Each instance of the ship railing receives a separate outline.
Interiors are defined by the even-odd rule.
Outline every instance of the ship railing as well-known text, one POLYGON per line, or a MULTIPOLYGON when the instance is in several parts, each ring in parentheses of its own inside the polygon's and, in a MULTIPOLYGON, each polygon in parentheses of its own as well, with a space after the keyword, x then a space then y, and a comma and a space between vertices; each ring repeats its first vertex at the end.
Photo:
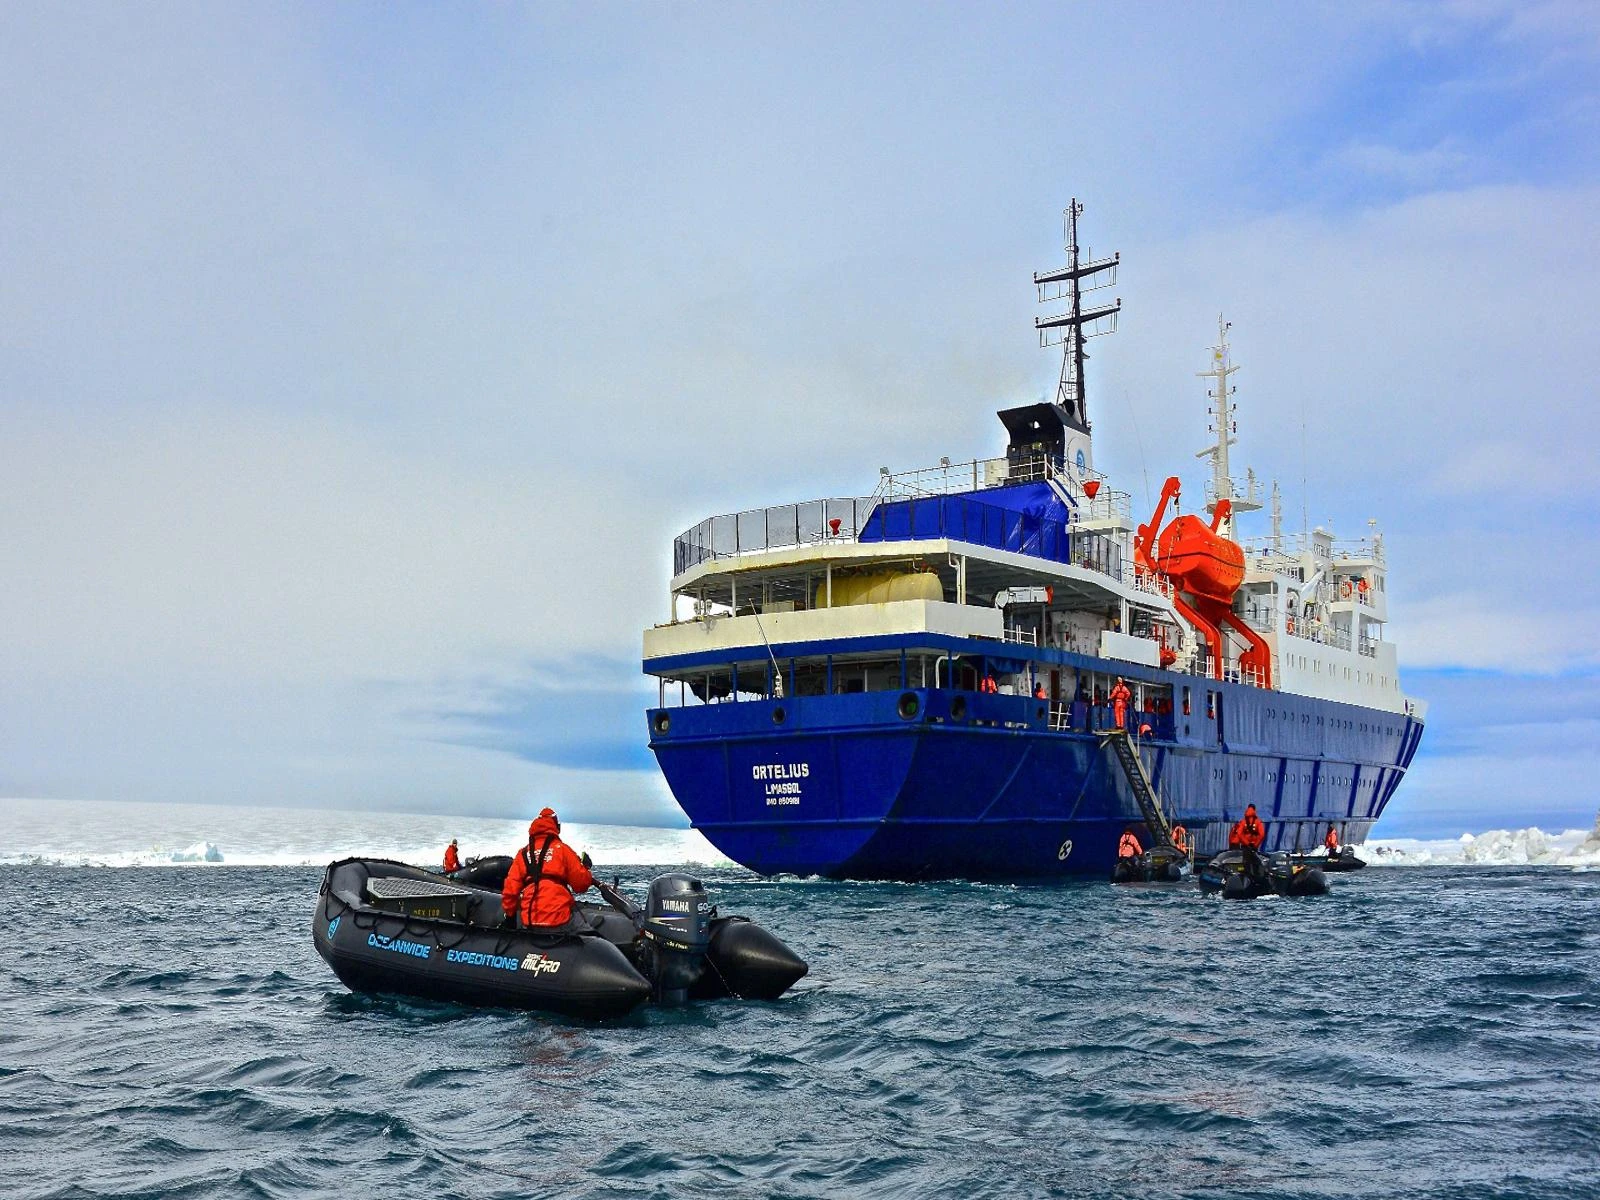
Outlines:
POLYGON ((1349 633, 1329 624, 1317 622, 1292 621, 1286 629, 1287 636, 1309 641, 1347 651, 1351 649, 1351 638, 1349 633))
POLYGON ((880 480, 874 498, 886 500, 902 500, 974 491, 1015 481, 1007 472, 1007 460, 1002 457, 955 462, 947 458, 935 466, 894 473, 887 468, 880 468, 880 480))
POLYGON ((1098 521, 1118 521, 1126 524, 1132 521, 1131 494, 1126 492, 1101 490, 1092 499, 1086 495, 1077 497, 1077 505, 1072 516, 1072 523, 1098 521))
POLYGON ((674 575, 679 575, 706 560, 735 557, 754 552, 802 547, 828 541, 855 541, 877 502, 870 497, 820 499, 709 517, 674 540, 674 575))
POLYGON ((1036 629, 1011 626, 1003 629, 1003 641, 1031 645, 1037 647, 1039 643, 1039 634, 1036 629))
MULTIPOLYGON (((1259 688, 1273 688, 1277 675, 1275 658, 1270 679, 1266 673, 1237 661, 1224 663, 1220 678, 1226 682, 1238 683, 1259 688)), ((1210 654, 1202 651, 1193 655, 1186 664, 1182 659, 1169 668, 1178 673, 1204 678, 1217 678, 1212 669, 1212 660, 1210 654)))
POLYGON ((1369 561, 1378 565, 1385 564, 1385 554, 1381 535, 1363 538, 1335 540, 1324 540, 1313 534, 1297 532, 1274 538, 1253 538, 1241 544, 1247 557, 1264 560, 1284 559, 1290 562, 1279 571, 1290 572, 1298 567, 1301 554, 1311 550, 1320 563, 1323 559, 1353 562, 1369 561))
POLYGON ((1371 658, 1375 658, 1377 654, 1377 648, 1380 643, 1378 639, 1363 637, 1360 641, 1358 648, 1358 652, 1363 656, 1371 658))
POLYGON ((1122 575, 1124 581, 1137 591, 1167 598, 1172 597, 1172 587, 1170 579, 1165 576, 1151 572, 1134 564, 1124 564, 1122 575))

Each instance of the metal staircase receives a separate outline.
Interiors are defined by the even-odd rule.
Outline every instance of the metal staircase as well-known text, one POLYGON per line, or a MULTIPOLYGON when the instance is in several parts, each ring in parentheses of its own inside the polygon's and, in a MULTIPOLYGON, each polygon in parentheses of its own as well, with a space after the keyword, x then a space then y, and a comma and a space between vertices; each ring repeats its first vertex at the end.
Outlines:
POLYGON ((1171 826, 1161 806, 1158 795, 1145 770, 1129 733, 1123 728, 1100 733, 1101 741, 1111 746, 1145 822, 1157 845, 1173 848, 1171 826))

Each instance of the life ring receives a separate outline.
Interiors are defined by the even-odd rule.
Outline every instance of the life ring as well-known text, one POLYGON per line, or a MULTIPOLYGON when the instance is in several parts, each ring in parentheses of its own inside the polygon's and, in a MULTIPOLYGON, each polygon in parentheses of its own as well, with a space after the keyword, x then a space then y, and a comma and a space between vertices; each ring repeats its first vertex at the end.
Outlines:
POLYGON ((1342 596, 1347 599, 1351 597, 1353 593, 1353 589, 1349 579, 1343 582, 1341 589, 1342 596))

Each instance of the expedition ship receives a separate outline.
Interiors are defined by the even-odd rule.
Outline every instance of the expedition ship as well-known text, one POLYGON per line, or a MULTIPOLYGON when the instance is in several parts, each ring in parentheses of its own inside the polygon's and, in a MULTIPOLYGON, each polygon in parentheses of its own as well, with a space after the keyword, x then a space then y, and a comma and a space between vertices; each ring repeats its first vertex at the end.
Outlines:
POLYGON ((998 412, 1009 439, 1004 456, 881 475, 872 496, 822 499, 712 517, 675 539, 669 622, 644 632, 644 671, 658 680, 658 705, 646 712, 651 746, 674 796, 695 826, 728 858, 759 872, 854 878, 1023 878, 1110 874, 1120 833, 1131 825, 1159 844, 1181 822, 1199 859, 1224 850, 1230 826, 1252 802, 1268 824, 1268 851, 1317 847, 1331 822, 1345 843, 1360 843, 1398 788, 1422 736, 1425 706, 1402 692, 1394 644, 1385 640, 1387 563, 1381 534, 1346 545, 1322 527, 1286 537, 1275 483, 1266 537, 1241 541, 1238 518, 1263 507, 1253 471, 1241 491, 1229 472, 1237 418, 1226 323, 1211 351, 1211 470, 1200 515, 1165 516, 1182 499, 1178 478, 1168 479, 1148 521, 1135 525, 1131 498, 1094 469, 1084 382, 1086 338, 1113 331, 1122 302, 1086 305, 1086 294, 1114 283, 1120 258, 1079 254, 1077 201, 1066 210, 1066 267, 1034 275, 1039 300, 1063 311, 1036 319, 1041 345, 1065 347, 1056 398, 998 412), (1119 728, 1110 699, 1120 677, 1131 694, 1119 728))

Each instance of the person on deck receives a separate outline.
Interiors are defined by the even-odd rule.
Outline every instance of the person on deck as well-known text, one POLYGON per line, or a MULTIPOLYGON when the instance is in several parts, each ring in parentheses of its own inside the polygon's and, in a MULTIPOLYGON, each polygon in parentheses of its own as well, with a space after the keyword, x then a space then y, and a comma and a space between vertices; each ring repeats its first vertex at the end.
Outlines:
POLYGON ((992 673, 986 673, 980 685, 980 691, 987 694, 993 694, 998 693, 998 685, 992 673))
POLYGON ((1119 860, 1139 858, 1143 852, 1143 848, 1132 827, 1128 827, 1120 837, 1117 853, 1119 860))
POLYGON ((457 839, 452 839, 444 852, 443 863, 443 873, 448 874, 459 869, 461 864, 459 856, 457 839))
POLYGON ((1255 805, 1249 803, 1245 810, 1244 816, 1232 828, 1229 839, 1230 848, 1240 848, 1258 853, 1265 839, 1265 827, 1259 820, 1255 805))
POLYGON ((567 927, 573 920, 573 893, 585 891, 594 884, 589 856, 576 854, 561 840, 559 820, 553 810, 547 807, 530 823, 528 844, 514 857, 503 886, 502 907, 509 920, 516 920, 522 927, 546 929, 567 927))
POLYGON ((1116 728, 1121 729, 1125 728, 1128 703, 1131 699, 1132 693, 1122 678, 1118 677, 1116 684, 1109 695, 1113 710, 1114 724, 1116 728))
POLYGON ((1043 681, 1038 681, 1035 685, 1033 695, 1036 700, 1046 700, 1047 694, 1043 681))
POLYGON ((1338 834, 1335 824, 1330 823, 1324 838, 1324 847, 1329 858, 1338 857, 1340 844, 1338 834))

